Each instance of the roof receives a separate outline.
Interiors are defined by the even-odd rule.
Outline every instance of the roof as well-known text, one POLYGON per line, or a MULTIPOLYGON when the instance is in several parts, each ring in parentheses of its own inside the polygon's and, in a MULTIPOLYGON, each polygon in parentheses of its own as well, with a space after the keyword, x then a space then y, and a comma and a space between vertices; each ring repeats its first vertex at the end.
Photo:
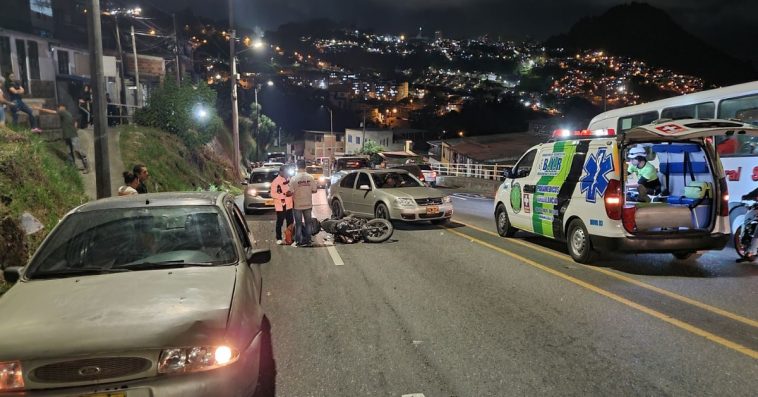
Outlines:
POLYGON ((499 161, 517 160, 522 154, 535 145, 544 142, 544 137, 539 136, 532 133, 524 132, 520 133, 511 133, 460 138, 449 140, 443 142, 450 145, 452 150, 458 154, 469 158, 476 161, 499 161))
POLYGON ((82 205, 73 210, 73 212, 82 212, 104 210, 118 208, 137 208, 151 206, 187 206, 210 205, 218 205, 219 200, 228 193, 224 192, 169 192, 167 193, 155 193, 115 197, 107 198, 89 202, 82 205))
POLYGON ((331 134, 338 135, 344 134, 344 132, 334 131, 333 132, 329 131, 306 130, 303 130, 304 132, 308 134, 325 135, 331 134))
POLYGON ((378 153, 378 155, 384 158, 405 158, 420 157, 422 156, 411 151, 384 151, 386 152, 382 152, 378 153))

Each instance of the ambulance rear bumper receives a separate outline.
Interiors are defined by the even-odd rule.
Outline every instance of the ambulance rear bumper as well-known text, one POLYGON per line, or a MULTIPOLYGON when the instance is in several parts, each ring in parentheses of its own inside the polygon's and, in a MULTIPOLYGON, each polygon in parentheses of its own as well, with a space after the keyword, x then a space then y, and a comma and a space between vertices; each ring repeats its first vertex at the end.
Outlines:
POLYGON ((669 235, 663 236, 659 235, 637 236, 616 238, 593 235, 591 237, 592 247, 599 251, 635 252, 644 253, 665 253, 689 251, 714 250, 722 250, 728 243, 731 235, 722 233, 702 234, 703 233, 693 234, 688 233, 674 236, 669 235))

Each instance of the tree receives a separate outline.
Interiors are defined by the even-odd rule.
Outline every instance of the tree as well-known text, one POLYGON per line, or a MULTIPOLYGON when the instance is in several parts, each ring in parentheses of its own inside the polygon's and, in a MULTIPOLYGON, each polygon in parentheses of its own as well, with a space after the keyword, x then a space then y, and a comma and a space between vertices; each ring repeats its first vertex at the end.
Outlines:
POLYGON ((372 140, 367 140, 364 145, 362 149, 358 152, 359 154, 368 155, 372 156, 381 152, 385 151, 385 148, 372 140))
POLYGON ((276 123, 262 112, 262 108, 259 104, 253 103, 251 106, 251 115, 250 119, 251 123, 249 132, 254 141, 254 146, 253 150, 249 155, 257 161, 263 160, 266 150, 274 141, 278 131, 276 123))

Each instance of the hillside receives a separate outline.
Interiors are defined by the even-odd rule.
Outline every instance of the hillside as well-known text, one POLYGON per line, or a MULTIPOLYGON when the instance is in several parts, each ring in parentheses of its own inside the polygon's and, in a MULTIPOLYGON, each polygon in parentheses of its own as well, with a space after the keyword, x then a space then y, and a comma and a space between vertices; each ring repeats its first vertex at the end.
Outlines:
POLYGON ((739 60, 712 46, 686 31, 680 26, 665 12, 647 4, 633 2, 629 4, 615 6, 600 16, 584 18, 577 22, 568 33, 550 38, 546 41, 545 45, 552 48, 564 48, 571 52, 581 49, 601 49, 620 56, 626 56, 645 61, 652 65, 671 69, 677 72, 701 77, 710 83, 726 85, 758 79, 758 73, 748 61, 739 60))

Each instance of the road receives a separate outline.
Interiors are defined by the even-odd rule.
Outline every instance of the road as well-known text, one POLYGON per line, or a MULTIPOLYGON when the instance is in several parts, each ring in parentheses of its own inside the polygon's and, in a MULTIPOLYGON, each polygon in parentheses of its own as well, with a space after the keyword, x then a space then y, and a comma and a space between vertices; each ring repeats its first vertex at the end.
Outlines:
MULTIPOLYGON (((735 254, 729 251, 707 254, 696 261, 678 262, 669 255, 609 255, 590 265, 579 265, 569 259, 562 244, 526 235, 507 240, 495 235, 491 199, 456 193, 454 222, 446 228, 429 225, 399 225, 388 243, 324 246, 322 239, 313 249, 273 245, 273 214, 247 216, 260 247, 272 247, 273 261, 263 266, 264 304, 272 325, 273 347, 277 370, 276 387, 278 396, 408 396, 606 395, 754 395, 758 382, 758 264, 734 264, 735 254)), ((324 191, 316 195, 318 218, 329 216, 324 191)))

